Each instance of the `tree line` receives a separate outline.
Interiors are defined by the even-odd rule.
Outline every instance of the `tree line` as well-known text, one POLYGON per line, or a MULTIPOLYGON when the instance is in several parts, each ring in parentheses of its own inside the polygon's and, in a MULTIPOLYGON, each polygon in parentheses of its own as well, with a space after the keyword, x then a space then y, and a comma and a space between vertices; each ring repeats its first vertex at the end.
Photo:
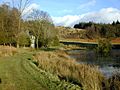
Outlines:
POLYGON ((22 14, 25 7, 26 9, 27 4, 29 0, 24 1, 26 2, 21 2, 24 0, 19 0, 20 2, 19 7, 14 7, 16 6, 11 7, 10 5, 5 4, 1 4, 0 7, 0 45, 12 45, 17 47, 22 46, 30 46, 31 42, 30 38, 33 36, 35 37, 35 42, 36 48, 43 47, 41 46, 48 47, 51 45, 57 45, 59 44, 58 35, 57 37, 58 33, 57 30, 56 30, 54 25, 50 16, 47 12, 39 10, 33 10, 33 12, 26 16, 28 17, 24 18, 23 19, 22 14))
POLYGON ((117 19, 116 23, 114 20, 112 24, 105 24, 101 23, 87 22, 80 22, 79 24, 75 24, 74 27, 75 28, 81 29, 85 29, 86 30, 86 34, 87 38, 91 38, 90 39, 101 37, 102 38, 115 38, 120 37, 120 23, 117 19))

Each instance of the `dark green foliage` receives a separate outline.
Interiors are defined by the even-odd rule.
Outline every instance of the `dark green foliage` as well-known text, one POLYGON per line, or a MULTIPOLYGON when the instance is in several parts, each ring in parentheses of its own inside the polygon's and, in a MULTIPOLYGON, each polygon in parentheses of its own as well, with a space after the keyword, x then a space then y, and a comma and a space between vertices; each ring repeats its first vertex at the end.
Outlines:
POLYGON ((19 38, 19 45, 21 46, 25 46, 23 47, 27 46, 30 46, 30 38, 27 34, 26 32, 21 32, 19 35, 18 40, 19 38))
POLYGON ((98 40, 98 45, 97 50, 98 54, 103 55, 101 56, 106 56, 110 55, 110 54, 112 47, 110 41, 110 40, 103 38, 98 40))
POLYGON ((113 21, 112 25, 116 25, 115 21, 113 21))
POLYGON ((73 26, 75 27, 73 28, 77 28, 84 29, 88 27, 91 27, 93 23, 92 22, 84 23, 86 22, 82 22, 73 26))
POLYGON ((120 23, 117 19, 116 24, 116 25, 120 24, 120 23))
POLYGON ((112 37, 113 38, 120 37, 120 23, 117 19, 116 23, 114 20, 112 24, 108 24, 96 23, 91 22, 85 23, 82 22, 78 24, 74 25, 74 28, 82 29, 86 29, 86 37, 90 39, 95 38, 101 37, 104 38, 111 38, 112 37))

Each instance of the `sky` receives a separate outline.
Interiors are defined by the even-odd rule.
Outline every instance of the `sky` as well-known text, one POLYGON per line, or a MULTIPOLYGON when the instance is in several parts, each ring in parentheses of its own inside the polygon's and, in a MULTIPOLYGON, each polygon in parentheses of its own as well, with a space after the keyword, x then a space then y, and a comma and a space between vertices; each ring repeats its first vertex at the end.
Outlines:
MULTIPOLYGON (((29 6, 24 12, 25 13, 30 10, 33 11, 30 9, 39 9, 48 12, 52 18, 53 22, 56 26, 68 26, 72 27, 76 24, 80 22, 87 22, 92 21, 98 23, 112 23, 114 21, 120 20, 120 0, 31 0, 31 2, 29 6)), ((8 2, 12 0, 0 0, 0 3, 4 2, 8 2)), ((17 0, 16 0, 14 1, 19 1, 17 0)))

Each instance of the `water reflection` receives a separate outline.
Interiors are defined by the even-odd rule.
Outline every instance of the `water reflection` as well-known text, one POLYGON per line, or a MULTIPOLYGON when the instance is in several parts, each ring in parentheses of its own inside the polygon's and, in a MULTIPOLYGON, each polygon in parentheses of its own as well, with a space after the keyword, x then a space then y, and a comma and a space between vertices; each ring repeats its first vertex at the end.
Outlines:
POLYGON ((115 49, 117 50, 112 50, 111 55, 108 57, 102 57, 97 55, 94 51, 90 50, 72 50, 68 51, 69 55, 73 58, 74 58, 80 63, 88 64, 92 65, 96 65, 99 66, 100 71, 105 75, 108 77, 112 75, 113 73, 120 72, 120 48, 119 50, 115 49))

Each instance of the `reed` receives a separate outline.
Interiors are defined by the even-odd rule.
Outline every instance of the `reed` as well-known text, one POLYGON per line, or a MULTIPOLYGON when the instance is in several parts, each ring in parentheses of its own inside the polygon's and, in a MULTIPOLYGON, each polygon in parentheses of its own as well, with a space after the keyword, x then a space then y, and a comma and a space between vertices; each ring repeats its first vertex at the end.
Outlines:
POLYGON ((117 74, 113 74, 108 80, 108 89, 113 90, 120 90, 120 73, 115 73, 117 74))
POLYGON ((46 71, 56 75, 62 80, 65 80, 74 84, 76 84, 83 88, 85 90, 102 90, 102 83, 104 79, 103 75, 99 72, 98 67, 94 66, 93 66, 82 64, 77 63, 75 60, 70 58, 64 51, 61 51, 49 52, 42 51, 40 52, 35 55, 34 54, 34 59, 39 63, 38 67, 46 71))

